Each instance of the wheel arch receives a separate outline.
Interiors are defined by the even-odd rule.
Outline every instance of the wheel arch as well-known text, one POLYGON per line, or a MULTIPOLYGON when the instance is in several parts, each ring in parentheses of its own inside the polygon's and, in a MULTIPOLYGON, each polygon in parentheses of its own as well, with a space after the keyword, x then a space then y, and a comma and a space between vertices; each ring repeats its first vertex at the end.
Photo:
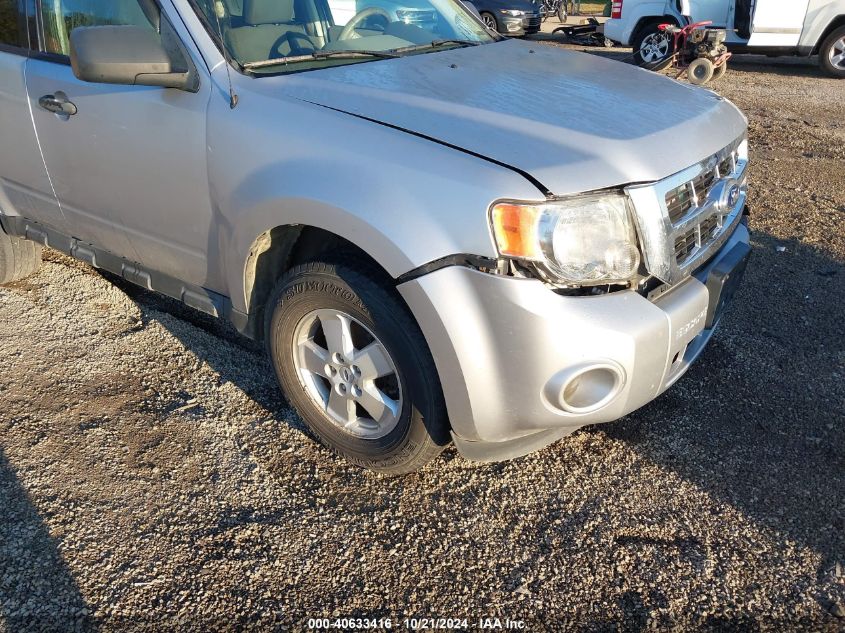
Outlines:
POLYGON ((645 27, 651 24, 664 24, 662 23, 679 25, 679 21, 672 15, 662 14, 664 15, 653 15, 641 17, 637 22, 632 32, 632 38, 631 36, 632 43, 645 27))
MULTIPOLYGON (((395 277, 374 258, 363 249, 346 238, 326 229, 311 225, 297 224, 287 224, 274 227, 257 236, 244 266, 244 286, 247 296, 248 316, 248 329, 245 333, 258 341, 263 341, 266 311, 271 308, 268 304, 279 281, 286 273, 299 265, 320 260, 329 261, 341 259, 345 262, 358 263, 355 271, 375 281, 380 281, 392 290, 395 298, 407 312, 407 316, 417 325, 424 342, 431 354, 431 346, 414 312, 403 295, 396 287, 395 277)), ((449 438, 452 427, 448 406, 444 401, 445 438, 449 438)), ((443 395, 444 389, 439 366, 434 360, 434 379, 443 395)))
POLYGON ((393 284, 394 277, 385 266, 361 247, 343 236, 321 227, 303 224, 286 224, 273 227, 263 232, 254 239, 243 266, 243 287, 245 307, 248 322, 247 333, 258 341, 263 337, 262 324, 267 301, 280 278, 295 266, 322 258, 339 258, 361 262, 362 266, 375 271, 384 281, 393 284))
POLYGON ((823 31, 817 40, 812 50, 812 55, 819 55, 822 45, 831 34, 836 30, 842 27, 845 27, 845 14, 841 14, 834 18, 823 31))

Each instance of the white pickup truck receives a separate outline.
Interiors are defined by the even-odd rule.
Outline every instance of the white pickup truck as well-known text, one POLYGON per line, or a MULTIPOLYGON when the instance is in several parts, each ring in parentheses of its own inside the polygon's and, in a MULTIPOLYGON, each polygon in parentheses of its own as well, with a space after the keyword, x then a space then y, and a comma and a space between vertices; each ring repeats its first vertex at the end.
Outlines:
POLYGON ((680 25, 690 18, 693 22, 712 21, 713 26, 727 29, 727 46, 734 52, 750 52, 775 55, 819 56, 820 66, 834 77, 845 78, 845 0, 689 0, 689 13, 682 9, 680 0, 613 0, 611 18, 604 26, 605 37, 634 48, 636 61, 642 65, 654 68, 663 65, 672 54, 672 39, 657 28, 660 24, 673 23, 680 25))

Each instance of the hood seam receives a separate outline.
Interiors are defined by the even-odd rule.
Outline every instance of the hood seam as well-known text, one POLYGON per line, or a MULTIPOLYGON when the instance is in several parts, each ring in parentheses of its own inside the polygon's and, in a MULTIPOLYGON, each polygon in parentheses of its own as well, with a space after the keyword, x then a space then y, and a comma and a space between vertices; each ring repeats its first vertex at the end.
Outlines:
POLYGON ((546 186, 529 173, 517 167, 482 154, 447 142, 437 138, 396 125, 392 124, 349 111, 304 99, 300 99, 301 101, 330 110, 364 120, 420 138, 430 141, 505 168, 522 176, 538 189, 546 198, 552 198, 553 194, 546 186))

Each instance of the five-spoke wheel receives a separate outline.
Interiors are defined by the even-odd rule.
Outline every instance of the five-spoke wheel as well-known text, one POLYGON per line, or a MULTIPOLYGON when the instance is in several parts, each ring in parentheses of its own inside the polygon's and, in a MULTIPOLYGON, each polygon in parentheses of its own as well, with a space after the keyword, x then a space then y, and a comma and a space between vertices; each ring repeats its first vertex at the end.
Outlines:
POLYGON ((439 454, 450 439, 447 417, 438 375, 424 336, 386 274, 369 261, 311 262, 295 267, 280 279, 265 310, 265 334, 268 352, 283 391, 312 432, 328 446, 355 464, 394 475, 416 470, 439 454))
POLYGON ((376 439, 390 433, 398 423, 402 407, 402 387, 394 362, 381 341, 362 323, 350 315, 336 310, 320 309, 305 315, 297 326, 294 338, 296 349, 293 359, 304 388, 317 407, 323 408, 328 416, 339 428, 356 437, 376 439))

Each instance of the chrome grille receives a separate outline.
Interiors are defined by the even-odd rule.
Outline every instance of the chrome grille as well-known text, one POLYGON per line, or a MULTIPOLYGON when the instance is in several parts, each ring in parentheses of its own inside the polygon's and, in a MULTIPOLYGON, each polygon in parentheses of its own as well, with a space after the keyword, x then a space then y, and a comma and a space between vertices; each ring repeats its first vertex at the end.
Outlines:
POLYGON ((685 258, 698 246, 697 236, 695 231, 691 231, 675 239, 675 255, 677 261, 685 258))
POLYGON ((714 237, 721 226, 721 223, 718 215, 713 215, 701 222, 698 228, 698 232, 700 236, 699 240, 700 244, 705 244, 714 237))
POLYGON ((632 186, 627 189, 636 209, 646 266, 651 274, 664 282, 673 284, 685 278, 723 245, 739 222, 746 199, 747 142, 741 138, 713 156, 675 175, 653 184, 632 186))
POLYGON ((715 166, 704 171, 692 180, 672 190, 666 194, 666 203, 670 220, 674 223, 678 222, 692 209, 698 204, 697 200, 704 200, 707 196, 715 183, 722 177, 726 177, 733 173, 736 163, 735 150, 715 166))
POLYGON ((701 222, 701 224, 687 231, 675 239, 675 260, 680 263, 686 261, 698 249, 708 244, 716 235, 721 227, 718 215, 712 215, 701 222))
POLYGON ((720 174, 725 175, 732 173, 736 167, 737 157, 737 153, 738 152, 734 151, 721 162, 718 167, 720 174))
POLYGON ((686 184, 677 188, 666 194, 666 202, 670 219, 673 223, 683 217, 694 204, 692 189, 686 184))

